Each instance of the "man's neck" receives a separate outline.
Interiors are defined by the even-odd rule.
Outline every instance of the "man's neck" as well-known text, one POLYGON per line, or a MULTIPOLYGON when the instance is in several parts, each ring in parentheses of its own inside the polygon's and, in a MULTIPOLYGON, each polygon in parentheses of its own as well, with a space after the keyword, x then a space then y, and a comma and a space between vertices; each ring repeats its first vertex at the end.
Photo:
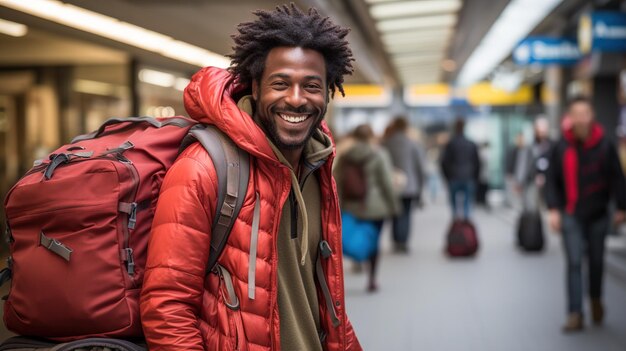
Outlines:
POLYGON ((303 147, 295 149, 279 149, 282 154, 292 167, 297 176, 298 170, 303 152, 303 147))
POLYGON ((590 134, 590 128, 583 130, 576 131, 576 138, 581 142, 585 142, 589 136, 590 134))

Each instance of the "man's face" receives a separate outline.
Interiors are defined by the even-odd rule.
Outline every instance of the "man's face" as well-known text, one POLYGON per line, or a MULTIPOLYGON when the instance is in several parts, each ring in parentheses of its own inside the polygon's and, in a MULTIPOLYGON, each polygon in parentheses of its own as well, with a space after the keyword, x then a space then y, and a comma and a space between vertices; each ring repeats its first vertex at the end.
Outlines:
POLYGON ((293 150, 303 147, 320 124, 326 111, 328 89, 327 89, 325 61, 323 55, 314 50, 295 47, 276 47, 269 52, 266 59, 264 71, 260 81, 254 81, 252 91, 256 106, 255 113, 269 137, 279 149, 293 150))
POLYGON ((570 106, 568 113, 574 133, 574 134, 580 138, 586 138, 591 128, 591 125, 594 119, 594 114, 591 105, 587 102, 581 101, 575 103, 570 106))

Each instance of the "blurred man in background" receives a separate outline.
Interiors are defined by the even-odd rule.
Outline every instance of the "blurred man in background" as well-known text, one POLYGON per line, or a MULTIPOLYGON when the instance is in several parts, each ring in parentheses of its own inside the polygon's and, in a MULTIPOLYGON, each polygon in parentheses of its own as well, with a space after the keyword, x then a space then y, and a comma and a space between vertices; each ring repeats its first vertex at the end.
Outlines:
POLYGON ((477 145, 464 136, 465 121, 459 117, 454 124, 454 134, 452 138, 445 148, 441 160, 442 173, 447 181, 452 209, 453 219, 458 218, 468 220, 470 217, 470 211, 471 203, 475 197, 476 186, 480 171, 480 164, 477 145), (459 195, 463 196, 463 211, 459 214, 459 195))
POLYGON ((407 120, 403 117, 398 117, 391 122, 385 139, 382 144, 389 151, 394 168, 403 175, 404 181, 401 188, 398 192, 402 203, 402 210, 400 214, 393 219, 393 238, 395 251, 399 253, 408 253, 408 242, 410 234, 411 211, 413 204, 421 202, 421 196, 423 191, 425 175, 421 148, 416 141, 410 139, 407 133, 409 125, 407 120))
POLYGON ((550 163, 546 177, 546 200, 549 211, 549 222, 553 231, 562 233, 567 265, 567 286, 568 318, 563 328, 565 332, 581 331, 584 327, 583 312, 583 284, 582 265, 584 254, 588 252, 589 276, 589 294, 591 301, 591 313, 594 324, 601 325, 604 319, 604 308, 602 301, 603 266, 605 247, 605 238, 610 228, 609 205, 612 196, 616 202, 617 209, 612 220, 617 224, 625 220, 626 200, 626 185, 615 147, 605 136, 603 129, 595 120, 591 102, 587 98, 577 97, 568 104, 567 114, 569 122, 563 132, 563 137, 555 146, 551 154, 550 163))

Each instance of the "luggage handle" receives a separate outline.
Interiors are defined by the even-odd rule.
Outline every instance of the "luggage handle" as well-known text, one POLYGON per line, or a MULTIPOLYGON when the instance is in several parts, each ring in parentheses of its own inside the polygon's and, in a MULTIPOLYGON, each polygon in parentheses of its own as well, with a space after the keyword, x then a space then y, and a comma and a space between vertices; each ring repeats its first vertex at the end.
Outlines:
POLYGON ((76 157, 85 158, 89 158, 93 156, 93 152, 91 150, 90 152, 70 153, 63 153, 51 155, 51 161, 49 165, 45 168, 44 177, 46 181, 52 178, 54 172, 59 165, 69 162, 72 156, 76 157))

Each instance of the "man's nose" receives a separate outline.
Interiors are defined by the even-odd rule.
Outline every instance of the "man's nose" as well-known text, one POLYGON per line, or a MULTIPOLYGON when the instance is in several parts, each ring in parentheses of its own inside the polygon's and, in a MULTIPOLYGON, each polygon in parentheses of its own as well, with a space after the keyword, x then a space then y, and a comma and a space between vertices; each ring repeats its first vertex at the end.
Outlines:
POLYGON ((294 108, 298 108, 306 104, 306 98, 304 97, 302 89, 298 86, 297 85, 288 90, 288 94, 285 100, 286 103, 290 106, 294 108))

